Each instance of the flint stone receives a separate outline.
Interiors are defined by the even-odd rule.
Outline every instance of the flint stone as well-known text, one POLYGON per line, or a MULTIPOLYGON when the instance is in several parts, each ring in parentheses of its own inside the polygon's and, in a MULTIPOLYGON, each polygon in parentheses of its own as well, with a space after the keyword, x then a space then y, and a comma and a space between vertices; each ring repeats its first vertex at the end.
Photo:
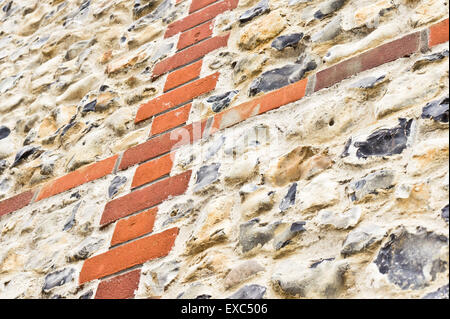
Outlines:
POLYGON ((446 262, 440 259, 441 249, 448 246, 448 239, 444 236, 428 231, 425 228, 419 227, 416 233, 410 233, 403 227, 390 235, 389 241, 381 248, 374 263, 378 266, 380 273, 387 275, 389 281, 398 286, 403 290, 410 289, 416 290, 426 287, 430 282, 435 280, 437 272, 444 272, 446 268, 446 262))
POLYGON ((446 286, 441 287, 435 291, 427 294, 421 299, 449 299, 449 284, 445 285, 446 286))
POLYGON ((259 77, 251 83, 249 92, 249 96, 253 96, 261 92, 267 92, 281 88, 288 85, 300 81, 304 77, 305 73, 314 69, 318 66, 314 61, 310 61, 305 64, 291 64, 265 72, 259 77))
POLYGON ((4 126, 0 126, 0 140, 4 139, 9 136, 11 131, 8 127, 4 126))
POLYGON ((369 136, 365 142, 355 142, 354 145, 358 149, 356 153, 358 158, 366 158, 369 156, 388 156, 396 154, 401 154, 406 147, 411 127, 413 121, 412 119, 408 120, 400 118, 399 121, 399 126, 389 129, 383 129, 376 131, 369 136))
POLYGON ((445 97, 445 98, 431 102, 427 103, 425 107, 423 109, 421 117, 424 118, 432 119, 436 121, 444 123, 448 123, 449 121, 449 96, 445 97))
POLYGON ((252 20, 254 18, 270 11, 269 2, 269 0, 261 0, 257 5, 250 9, 244 12, 239 18, 240 23, 245 23, 252 20))
POLYGON ((201 167, 197 172, 196 177, 196 184, 194 188, 194 191, 198 191, 204 188, 217 180, 218 180, 219 173, 218 172, 221 165, 220 163, 213 163, 213 164, 206 166, 201 167))
POLYGON ((223 94, 212 96, 207 99, 206 102, 212 104, 211 108, 212 108, 213 111, 217 113, 221 111, 227 107, 231 102, 233 98, 237 95, 239 91, 237 90, 233 90, 235 91, 230 91, 223 94))
POLYGON ((373 88, 379 84, 385 79, 385 75, 380 75, 382 76, 373 76, 367 77, 351 85, 352 88, 356 88, 367 89, 373 88))
POLYGON ((449 204, 446 205, 446 206, 442 208, 441 213, 442 218, 448 223, 449 223, 449 204))
POLYGON ((108 192, 109 198, 113 198, 119 191, 122 186, 127 182, 127 178, 124 176, 115 176, 110 185, 108 189, 108 192))
POLYGON ((65 268, 65 269, 48 274, 45 278, 45 282, 44 286, 42 290, 46 292, 50 291, 53 287, 61 286, 73 280, 73 275, 75 271, 75 269, 71 268, 65 268))
POLYGON ((340 253, 344 256, 348 256, 359 252, 369 247, 383 238, 386 232, 381 226, 369 224, 369 225, 362 226, 350 232, 344 242, 340 253))
POLYGON ((279 206, 281 212, 283 212, 287 210, 287 209, 295 204, 296 195, 297 187, 297 183, 293 183, 290 187, 286 195, 281 202, 279 206))
POLYGON ((266 287, 254 284, 253 285, 249 285, 245 286, 229 297, 226 299, 262 299, 266 291, 266 287))
POLYGON ((303 37, 303 33, 294 33, 292 34, 279 36, 272 42, 271 47, 276 49, 279 51, 281 51, 287 47, 291 47, 296 48, 298 44, 298 43, 303 37))
POLYGON ((300 222, 295 222, 290 225, 286 230, 274 238, 274 250, 278 250, 288 245, 295 236, 307 230, 303 226, 307 223, 303 221, 300 222))
POLYGON ((18 165, 23 161, 30 157, 32 155, 39 150, 39 149, 40 148, 29 145, 28 145, 23 148, 17 153, 14 161, 12 165, 12 167, 14 167, 18 165))
POLYGON ((266 226, 259 225, 260 221, 258 218, 255 218, 246 223, 240 225, 239 241, 239 245, 241 246, 244 253, 251 250, 259 245, 263 246, 273 238, 275 234, 275 230, 279 225, 281 223, 277 222, 266 226))
POLYGON ((388 189, 392 187, 394 183, 395 176, 395 172, 391 170, 381 170, 376 172, 375 172, 368 175, 363 179, 354 182, 350 185, 352 194, 352 200, 357 201, 361 200, 366 196, 370 194, 377 194, 377 190, 384 189, 388 189))

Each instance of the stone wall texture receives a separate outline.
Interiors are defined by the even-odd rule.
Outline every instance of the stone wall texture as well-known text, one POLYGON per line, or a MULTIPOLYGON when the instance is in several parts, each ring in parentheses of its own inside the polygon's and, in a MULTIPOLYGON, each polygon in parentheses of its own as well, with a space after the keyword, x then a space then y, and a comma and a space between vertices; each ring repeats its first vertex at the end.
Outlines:
POLYGON ((449 1, 444 0, 0 0, 0 298, 140 298, 449 298, 449 70, 449 1))

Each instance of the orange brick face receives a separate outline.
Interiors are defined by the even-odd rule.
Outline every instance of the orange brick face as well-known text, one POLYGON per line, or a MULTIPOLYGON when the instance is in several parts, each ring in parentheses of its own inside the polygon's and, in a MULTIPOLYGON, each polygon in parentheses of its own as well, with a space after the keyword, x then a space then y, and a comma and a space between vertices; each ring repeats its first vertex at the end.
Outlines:
POLYGON ((447 19, 430 27, 429 40, 429 46, 431 47, 436 45, 442 43, 449 41, 449 19, 447 19))
POLYGON ((218 0, 192 0, 191 5, 189 9, 189 13, 191 13, 203 8, 217 1, 218 0))
POLYGON ((156 64, 153 70, 153 77, 157 77, 176 68, 186 65, 198 59, 203 58, 207 54, 222 47, 226 47, 228 42, 229 33, 222 36, 218 36, 207 39, 190 47, 185 49, 166 59, 156 64))
POLYGON ((37 201, 47 198, 66 191, 83 184, 100 178, 112 173, 118 158, 118 154, 114 156, 109 158, 101 161, 82 168, 75 171, 55 180, 48 183, 44 185, 38 196, 37 201))
POLYGON ((167 178, 150 185, 146 187, 114 200, 107 204, 103 213, 100 224, 105 225, 127 216, 133 213, 156 205, 167 199, 170 196, 177 196, 182 194, 186 191, 191 175, 191 171, 187 171, 179 175, 167 178))
POLYGON ((226 11, 236 8, 238 4, 238 0, 224 0, 213 4, 198 11, 189 15, 183 19, 174 22, 168 26, 165 36, 167 38, 184 31, 194 27, 202 23, 212 19, 218 15, 226 11))
POLYGON ((178 228, 173 228, 163 232, 143 238, 137 240, 112 249, 102 254, 98 255, 86 260, 83 265, 79 278, 79 284, 83 284, 92 280, 99 279, 104 277, 135 266, 143 264, 147 261, 166 256, 171 250, 174 244, 179 231, 178 228))
POLYGON ((95 299, 129 299, 135 297, 135 292, 138 288, 141 273, 140 269, 138 269, 115 277, 107 280, 102 281, 99 285, 97 289, 95 299))
POLYGON ((202 60, 201 60, 173 72, 168 75, 165 83, 164 92, 179 86, 188 82, 198 77, 199 77, 202 65, 202 60))
POLYGON ((135 119, 135 123, 138 123, 149 118, 150 117, 176 106, 189 101, 194 98, 198 97, 215 89, 219 75, 219 73, 214 73, 214 74, 187 84, 174 90, 164 94, 140 106, 135 119))
POLYGON ((153 230, 156 214, 158 210, 157 207, 128 218, 127 219, 123 219, 117 222, 111 242, 111 247, 116 245, 136 238, 149 233, 153 230))
POLYGON ((171 159, 172 155, 171 153, 143 164, 138 167, 135 173, 132 184, 132 188, 138 187, 155 180, 161 177, 170 173, 173 164, 171 159))
POLYGON ((34 191, 28 191, 12 197, 2 201, 0 201, 0 216, 2 216, 11 213, 24 207, 28 205, 31 201, 34 195, 34 191))
POLYGON ((166 131, 170 129, 180 125, 184 123, 188 120, 192 104, 190 103, 186 105, 173 110, 156 117, 154 119, 152 124, 151 135, 155 135, 166 131))
POLYGON ((214 21, 212 20, 192 29, 184 32, 180 35, 180 38, 178 42, 177 49, 181 50, 187 47, 207 38, 211 36, 212 34, 213 29, 214 25, 214 21))

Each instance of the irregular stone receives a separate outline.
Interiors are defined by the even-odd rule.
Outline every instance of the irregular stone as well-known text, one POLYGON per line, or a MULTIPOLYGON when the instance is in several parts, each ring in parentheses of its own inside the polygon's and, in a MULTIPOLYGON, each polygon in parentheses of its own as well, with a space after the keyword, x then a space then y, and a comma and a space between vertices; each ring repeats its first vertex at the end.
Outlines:
POLYGON ((291 224, 287 224, 281 225, 286 229, 283 231, 281 226, 277 231, 279 234, 275 236, 274 241, 274 245, 273 245, 275 250, 278 250, 286 246, 290 243, 291 243, 291 240, 299 234, 306 231, 305 227, 303 226, 307 223, 303 221, 299 222, 295 222, 291 224))
POLYGON ((345 4, 346 0, 327 0, 329 1, 322 2, 319 7, 317 11, 314 14, 314 18, 318 19, 322 19, 328 15, 338 10, 345 4))
POLYGON ((415 145, 412 153, 412 157, 408 164, 407 170, 410 175, 416 176, 421 175, 433 170, 440 169, 448 163, 449 151, 449 140, 447 135, 447 137, 432 139, 427 139, 415 145))
POLYGON ((183 282, 197 281, 209 277, 214 276, 217 278, 222 278, 227 270, 226 265, 229 264, 229 258, 225 254, 213 250, 204 252, 194 258, 189 264, 189 269, 186 276, 184 277, 183 282))
POLYGON ((141 17, 146 14, 150 12, 156 2, 155 0, 134 0, 133 13, 133 17, 136 19, 141 17))
POLYGON ((373 133, 363 142, 354 142, 354 147, 358 148, 356 154, 358 158, 366 158, 369 156, 390 156, 396 154, 401 154, 405 148, 406 149, 411 127, 413 121, 412 119, 408 120, 400 118, 399 121, 399 126, 389 129, 381 129, 373 133))
POLYGON ((446 285, 441 287, 435 291, 427 294, 421 299, 449 299, 449 284, 446 285))
POLYGON ((347 229, 355 226, 359 222, 361 215, 361 207, 354 207, 347 212, 341 213, 337 213, 323 210, 319 212, 318 217, 318 223, 321 225, 331 225, 337 229, 347 229))
POLYGON ((253 53, 240 59, 234 67, 233 73, 233 77, 234 85, 238 85, 253 77, 261 71, 268 58, 266 55, 253 53))
POLYGON ((352 88, 369 89, 373 88, 384 82, 385 78, 386 78, 385 75, 380 75, 382 76, 371 76, 364 78, 361 80, 351 85, 352 88))
POLYGON ((108 192, 109 198, 113 198, 116 194, 117 195, 120 190, 124 185, 127 181, 127 178, 124 176, 115 176, 110 185, 108 189, 108 192))
POLYGON ((257 218, 255 218, 246 223, 240 225, 239 240, 239 244, 242 248, 242 251, 245 253, 251 250, 259 245, 263 246, 273 238, 275 234, 275 229, 279 226, 279 222, 264 226, 260 225, 260 220, 257 218))
POLYGON ((65 269, 54 272, 47 275, 46 276, 44 285, 42 289, 45 293, 49 292, 52 288, 59 286, 61 286, 73 280, 73 275, 75 271, 75 269, 71 268, 65 268, 65 269))
POLYGON ((286 26, 286 22, 284 18, 278 12, 274 11, 263 17, 248 25, 242 32, 238 43, 240 47, 246 50, 253 50, 261 44, 266 42, 274 38, 284 30, 286 26))
POLYGON ((99 238, 89 237, 82 241, 66 258, 67 262, 74 262, 80 260, 84 260, 88 258, 101 248, 104 242, 104 239, 99 238))
POLYGON ((289 6, 293 6, 298 4, 303 3, 311 2, 313 0, 289 0, 288 4, 289 6))
POLYGON ((271 47, 277 49, 275 50, 281 51, 287 47, 291 47, 296 48, 299 42, 303 37, 303 33, 294 33, 292 34, 279 36, 272 42, 271 47))
POLYGON ((293 183, 289 188, 287 193, 280 203, 279 207, 281 212, 282 212, 286 211, 289 207, 293 206, 295 203, 297 188, 297 183, 293 183))
POLYGON ((148 43, 150 44, 145 44, 141 47, 132 52, 129 53, 123 56, 107 65, 106 72, 108 74, 113 74, 132 67, 147 60, 150 56, 153 49, 153 43, 148 43))
POLYGON ((339 35, 342 31, 341 24, 342 19, 340 15, 338 15, 329 22, 325 27, 313 34, 312 33, 311 40, 312 42, 319 43, 325 42, 333 39, 339 35))
POLYGON ((10 135, 11 131, 8 127, 4 126, 0 126, 0 140, 4 139, 8 137, 10 135))
POLYGON ((211 201, 208 204, 202 211, 203 213, 202 221, 197 223, 197 228, 188 240, 186 244, 186 254, 189 255, 196 254, 205 250, 214 245, 225 242, 228 238, 230 233, 230 213, 234 203, 233 197, 222 196, 211 201))
POLYGON ((271 279, 272 283, 277 289, 285 294, 292 296, 298 296, 306 298, 338 298, 340 294, 344 289, 345 281, 345 274, 349 268, 348 264, 345 260, 335 261, 334 258, 322 260, 311 265, 305 262, 300 262, 297 260, 287 260, 276 267, 271 279))
POLYGON ((415 71, 430 63, 437 61, 443 60, 444 58, 449 56, 449 50, 444 50, 444 51, 425 56, 415 61, 412 67, 412 70, 415 71))
POLYGON ((300 208, 306 212, 313 209, 317 209, 322 208, 336 204, 339 201, 340 195, 339 191, 340 187, 338 183, 332 179, 332 177, 327 174, 322 174, 317 177, 313 179, 310 183, 300 190, 299 194, 300 202, 300 208))
POLYGON ((248 260, 231 269, 227 275, 224 280, 225 288, 229 289, 247 280, 259 272, 263 271, 266 269, 260 265, 257 261, 253 260, 248 260))
POLYGON ((64 57, 66 61, 69 61, 80 55, 80 53, 90 46, 92 46, 97 41, 94 39, 92 40, 85 40, 77 42, 71 45, 67 51, 64 57))
POLYGON ((381 170, 376 172, 375 172, 368 175, 362 179, 354 182, 350 184, 350 188, 349 192, 353 201, 359 201, 363 199, 370 194, 378 194, 378 191, 392 188, 394 184, 395 176, 395 172, 391 170, 381 170))
POLYGON ((268 172, 268 177, 271 182, 272 183, 277 186, 283 186, 289 183, 303 179, 309 179, 318 173, 330 167, 332 163, 329 157, 320 154, 320 150, 309 146, 299 146, 280 158, 275 166, 271 167, 268 172))
POLYGON ((448 240, 445 236, 436 234, 421 227, 417 229, 416 233, 411 233, 402 227, 390 234, 389 241, 381 248, 375 261, 381 274, 387 275, 388 280, 399 287, 404 290, 409 289, 415 290, 424 288, 431 282, 435 280, 437 273, 445 271, 446 267, 446 262, 440 259, 442 249, 448 250, 448 240))
POLYGON ((267 211, 271 210, 274 204, 274 191, 268 191, 268 189, 264 187, 261 187, 252 192, 246 193, 241 206, 241 214, 246 218, 251 218, 259 215, 267 211))
POLYGON ((228 299, 262 299, 265 294, 266 290, 267 290, 266 287, 254 284, 253 285, 249 285, 245 286, 240 289, 235 293, 227 298, 228 299))
POLYGON ((229 183, 240 184, 238 183, 243 183, 252 178, 257 173, 258 169, 257 167, 259 163, 259 159, 252 154, 243 154, 240 158, 236 160, 224 176, 225 181, 229 183))
POLYGON ((211 107, 213 111, 217 113, 229 106, 234 97, 238 94, 239 90, 234 90, 219 95, 215 95, 210 97, 205 101, 213 105, 211 107))
POLYGON ((11 167, 14 167, 18 165, 28 158, 32 155, 39 151, 39 149, 40 148, 29 145, 27 145, 19 151, 16 155, 13 163, 11 167))
POLYGON ((161 19, 165 16, 169 14, 173 5, 172 0, 165 0, 161 2, 161 4, 151 13, 146 15, 139 19, 130 26, 127 30, 130 32, 139 30, 156 21, 157 20, 161 19))
POLYGON ((8 77, 4 79, 0 82, 0 94, 2 94, 15 87, 19 81, 22 77, 22 73, 16 74, 18 75, 8 77))
POLYGON ((267 92, 278 89, 293 83, 300 81, 304 76, 306 72, 313 70, 317 67, 316 61, 310 61, 305 64, 289 64, 283 67, 264 72, 262 75, 251 83, 249 91, 249 96, 253 96, 261 92, 267 92))
POLYGON ((386 232, 386 230, 380 226, 371 224, 367 224, 359 227, 351 231, 346 238, 342 246, 341 253, 344 257, 349 256, 362 251, 376 243, 382 240, 386 232))
POLYGON ((358 8, 354 14, 354 23, 351 28, 359 28, 363 26, 367 26, 369 28, 374 28, 378 26, 380 18, 387 14, 387 12, 393 9, 397 6, 394 2, 387 0, 381 0, 369 5, 358 8))
POLYGON ((245 23, 252 20, 254 18, 270 11, 269 2, 269 0, 261 0, 257 5, 246 11, 242 14, 239 18, 240 23, 245 23))
POLYGON ((197 171, 196 178, 196 183, 194 189, 195 192, 199 191, 203 189, 207 186, 213 183, 218 180, 219 176, 219 172, 218 172, 221 165, 220 163, 215 163, 207 166, 203 166, 197 171))
POLYGON ((206 161, 213 157, 220 149, 223 145, 225 143, 226 137, 223 135, 222 135, 214 141, 210 147, 208 147, 205 157, 205 159, 206 161))
POLYGON ((434 119, 432 120, 436 121, 444 123, 448 123, 449 121, 449 98, 447 95, 447 97, 427 103, 425 107, 423 108, 421 116, 423 118, 434 119))
POLYGON ((194 210, 193 204, 193 200, 189 199, 187 202, 175 204, 171 209, 169 213, 170 217, 163 222, 162 225, 164 227, 167 225, 175 222, 186 216, 189 216, 194 210))
POLYGON ((63 228, 63 231, 67 231, 69 230, 75 225, 76 219, 75 220, 76 214, 81 204, 81 202, 80 202, 76 204, 72 210, 72 214, 71 216, 65 224, 63 228))
POLYGON ((159 296, 163 294, 166 288, 177 276, 179 272, 181 264, 177 261, 168 261, 170 262, 165 262, 158 266, 144 273, 146 275, 150 275, 151 280, 145 282, 146 289, 149 294, 155 296, 159 296))
POLYGON ((449 222, 449 204, 446 205, 446 206, 442 208, 441 212, 441 216, 448 224, 449 222))

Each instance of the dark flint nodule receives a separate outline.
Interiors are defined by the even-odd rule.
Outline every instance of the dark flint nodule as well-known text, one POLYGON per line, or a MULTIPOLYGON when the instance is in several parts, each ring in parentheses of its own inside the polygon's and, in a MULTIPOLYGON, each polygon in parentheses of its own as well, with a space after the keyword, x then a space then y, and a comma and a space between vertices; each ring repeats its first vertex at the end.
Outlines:
POLYGON ((95 107, 97 103, 97 100, 94 100, 85 105, 84 106, 82 110, 82 113, 92 112, 95 111, 95 107))
POLYGON ((449 222, 449 204, 446 205, 446 206, 442 208, 441 212, 441 216, 448 224, 449 222))
POLYGON ((285 48, 287 47, 291 47, 296 48, 298 44, 298 43, 303 37, 303 33, 293 33, 295 34, 283 35, 278 37, 272 42, 271 46, 279 51, 281 51, 285 48))
POLYGON ((250 285, 248 285, 243 287, 240 289, 235 293, 226 299, 262 299, 266 291, 266 287, 254 284, 250 285))
POLYGON ((369 136, 365 142, 355 142, 354 145, 358 149, 356 153, 358 158, 366 158, 369 156, 388 156, 396 154, 401 154, 406 147, 407 141, 410 134, 410 131, 413 120, 412 119, 408 120, 400 118, 399 121, 399 126, 389 129, 383 129, 376 131, 369 136))
POLYGON ((220 163, 213 163, 213 164, 206 166, 201 167, 197 172, 196 177, 196 181, 195 190, 198 190, 212 183, 218 179, 218 171, 221 165, 220 163))
POLYGON ((231 101, 235 95, 240 91, 237 90, 233 90, 235 91, 230 91, 223 94, 212 96, 207 99, 206 102, 211 104, 212 102, 212 107, 211 107, 214 112, 219 112, 226 108, 231 102, 231 101))
POLYGON ((110 199, 111 198, 117 194, 121 186, 127 182, 127 179, 124 175, 123 177, 119 176, 115 176, 110 185, 108 189, 108 194, 110 199))
POLYGON ((279 207, 281 211, 282 212, 286 211, 289 207, 295 204, 296 195, 297 187, 297 183, 293 183, 290 187, 286 195, 281 202, 279 206, 279 207))
POLYGON ((254 7, 244 12, 239 18, 240 23, 245 23, 252 20, 254 18, 270 11, 269 2, 268 0, 262 0, 254 7))
POLYGON ((1 140, 9 136, 11 131, 8 127, 4 126, 0 126, 0 140, 1 140))
POLYGON ((425 107, 423 109, 421 117, 424 118, 432 119, 436 121, 444 123, 448 123, 449 121, 449 96, 447 96, 447 97, 427 103, 425 107))
POLYGON ((14 167, 18 165, 23 161, 25 160, 37 151, 39 148, 32 146, 28 145, 23 148, 17 153, 14 161, 11 167, 14 167))

